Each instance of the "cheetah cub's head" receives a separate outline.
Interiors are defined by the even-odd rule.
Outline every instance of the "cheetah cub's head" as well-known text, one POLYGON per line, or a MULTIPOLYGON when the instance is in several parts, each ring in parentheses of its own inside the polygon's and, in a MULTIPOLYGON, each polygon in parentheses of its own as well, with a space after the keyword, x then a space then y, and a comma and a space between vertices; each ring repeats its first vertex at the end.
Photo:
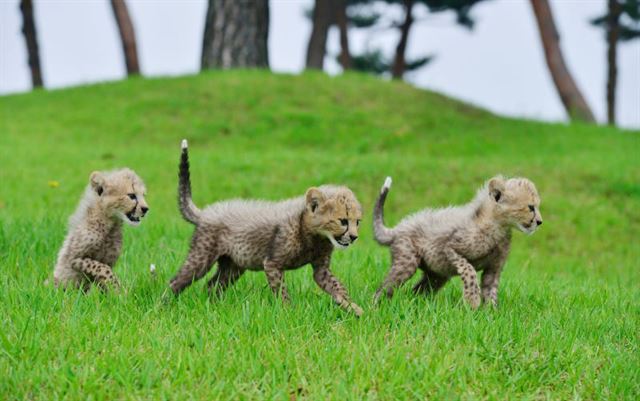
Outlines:
POLYGON ((306 202, 305 223, 308 229, 315 234, 327 237, 335 248, 340 249, 344 249, 356 241, 362 214, 361 206, 352 191, 345 187, 322 187, 318 188, 312 187, 306 193, 306 202))
POLYGON ((118 218, 131 225, 135 226, 139 225, 141 219, 148 212, 149 208, 145 200, 146 188, 142 180, 130 169, 126 168, 107 172, 100 172, 96 171, 90 174, 90 186, 97 196, 97 203, 108 216, 118 218))
POLYGON ((542 223, 542 217, 540 211, 540 198, 534 183, 525 178, 513 178, 505 180, 502 176, 498 176, 491 179, 488 184, 488 189, 491 201, 494 205, 494 213, 495 218, 504 224, 517 227, 521 231, 527 234, 532 234, 542 223))

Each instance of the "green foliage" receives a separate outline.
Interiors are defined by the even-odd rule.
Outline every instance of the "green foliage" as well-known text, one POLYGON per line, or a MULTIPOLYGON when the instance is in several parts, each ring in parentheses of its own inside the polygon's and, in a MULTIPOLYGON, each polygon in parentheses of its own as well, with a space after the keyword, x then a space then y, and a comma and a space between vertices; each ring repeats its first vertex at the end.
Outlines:
MULTIPOLYGON (((619 30, 619 41, 623 42, 632 40, 640 37, 640 0, 619 0, 620 7, 619 30)), ((609 11, 605 15, 594 18, 590 21, 592 25, 600 27, 606 30, 609 30, 609 11)))
POLYGON ((317 72, 293 76, 256 71, 214 71, 195 76, 170 79, 137 79, 78 88, 0 97, 0 396, 3 400, 238 399, 386 400, 445 399, 478 400, 635 400, 640 391, 639 307, 640 172, 638 161, 640 133, 578 124, 548 124, 504 118, 434 93, 353 73, 331 78, 317 72), (360 320, 342 312, 314 284, 309 266, 286 274, 292 302, 288 307, 272 298, 263 273, 248 273, 221 299, 208 301, 203 279, 177 299, 163 302, 168 280, 184 260, 193 228, 179 217, 176 199, 180 139, 190 139, 194 201, 199 205, 233 197, 279 199, 302 194, 307 187, 329 182, 349 184, 362 201, 365 215, 358 244, 334 256, 333 269, 366 313, 360 320), (515 232, 512 253, 501 280, 499 310, 469 311, 461 301, 461 282, 456 278, 433 298, 412 297, 409 286, 376 309, 371 305, 372 295, 389 268, 389 251, 373 243, 370 225, 372 205, 386 174, 395 178, 386 211, 388 225, 425 206, 443 206, 467 201, 484 180, 498 173, 527 176, 535 181, 541 194, 544 226, 531 238, 515 232), (51 273, 68 221, 92 170, 132 167, 146 180, 151 211, 139 228, 125 227, 124 250, 115 270, 128 291, 122 296, 55 291, 41 284, 51 273), (155 280, 148 272, 150 262, 158 266, 155 280))
MULTIPOLYGON (((377 49, 372 51, 368 51, 361 54, 352 56, 352 69, 357 71, 371 73, 379 75, 391 72, 392 64, 392 60, 387 59, 384 55, 381 50, 377 49)), ((436 56, 428 56, 405 61, 405 71, 409 72, 420 68, 426 65, 433 60, 436 56)))
MULTIPOLYGON (((487 0, 414 0, 415 5, 421 4, 427 7, 430 12, 438 13, 439 12, 451 11, 455 13, 457 23, 472 30, 474 22, 470 14, 470 12, 474 5, 487 0)), ((381 13, 374 10, 372 6, 386 3, 395 5, 404 4, 404 0, 347 0, 349 21, 351 22, 356 21, 361 23, 362 27, 369 27, 374 25, 381 17, 381 13)))
POLYGON ((432 56, 427 56, 415 59, 405 61, 406 65, 405 64, 405 69, 406 71, 410 71, 418 69, 426 65, 432 61, 434 60, 435 56, 431 55, 432 56))
MULTIPOLYGON (((349 0, 347 11, 350 24, 358 28, 380 28, 380 21, 382 14, 374 9, 374 5, 382 3, 393 4, 403 4, 403 0, 386 0, 382 1, 360 0, 349 0)), ((457 23, 469 29, 473 28, 474 21, 470 15, 471 8, 476 4, 485 0, 417 0, 414 4, 422 4, 431 12, 454 11, 457 23)), ((361 54, 352 54, 352 68, 357 71, 378 74, 384 74, 390 72, 393 64, 393 58, 387 56, 379 49, 369 49, 361 54)), ((427 65, 435 58, 432 54, 412 60, 405 60, 405 71, 416 70, 427 65)), ((391 27, 396 28, 401 26, 401 21, 395 21, 391 27)))
POLYGON ((380 20, 381 14, 373 12, 362 13, 362 14, 358 13, 348 12, 347 16, 348 18, 349 24, 356 28, 365 28, 373 26, 380 20))
POLYGON ((357 71, 378 74, 388 73, 391 67, 391 62, 386 59, 381 50, 377 49, 376 50, 365 52, 359 55, 352 55, 352 68, 357 71))
POLYGON ((456 19, 457 23, 469 29, 473 29, 474 21, 469 14, 473 6, 485 0, 419 0, 428 7, 431 12, 453 11, 456 15, 456 19))
POLYGON ((371 27, 377 24, 382 16, 383 15, 372 7, 371 6, 374 2, 370 0, 347 0, 347 15, 350 25, 356 28, 366 28, 371 27))

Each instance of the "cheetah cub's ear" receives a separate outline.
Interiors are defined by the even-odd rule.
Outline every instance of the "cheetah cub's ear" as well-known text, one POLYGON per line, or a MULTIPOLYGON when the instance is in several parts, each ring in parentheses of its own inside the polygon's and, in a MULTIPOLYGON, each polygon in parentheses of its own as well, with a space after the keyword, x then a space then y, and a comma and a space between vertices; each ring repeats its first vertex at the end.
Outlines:
POLYGON ((95 171, 90 174, 90 180, 91 186, 96 193, 100 196, 101 196, 104 190, 105 180, 104 176, 101 172, 95 171))
POLYGON ((322 203, 325 201, 325 197, 319 189, 314 187, 312 187, 307 190, 306 195, 306 203, 308 210, 314 213, 320 205, 322 203))
POLYGON ((490 196, 497 202, 499 202, 505 190, 505 182, 503 176, 497 176, 490 179, 488 184, 488 188, 490 196))

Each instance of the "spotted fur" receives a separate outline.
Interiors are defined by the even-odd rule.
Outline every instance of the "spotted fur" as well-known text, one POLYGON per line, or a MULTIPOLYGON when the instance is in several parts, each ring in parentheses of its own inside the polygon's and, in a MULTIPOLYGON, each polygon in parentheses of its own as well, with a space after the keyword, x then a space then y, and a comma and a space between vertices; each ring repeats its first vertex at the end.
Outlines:
POLYGON ((246 270, 264 270, 269 285, 273 292, 285 301, 290 300, 284 281, 284 271, 298 268, 310 263, 313 269, 313 277, 319 287, 332 296, 335 302, 343 308, 360 315, 363 310, 351 300, 345 288, 330 271, 331 254, 334 248, 346 248, 356 240, 362 212, 361 207, 352 191, 345 187, 328 185, 308 189, 304 196, 278 202, 254 200, 232 200, 215 203, 201 210, 192 202, 187 143, 183 141, 179 173, 178 198, 179 207, 184 219, 196 225, 187 259, 170 283, 171 290, 177 295, 195 281, 204 277, 217 261, 219 267, 208 283, 209 290, 219 294, 237 281, 246 270))
POLYGON ((113 272, 113 268, 120 254, 122 245, 122 222, 136 226, 149 209, 145 200, 146 190, 144 183, 132 170, 126 168, 107 172, 93 172, 90 177, 90 181, 74 214, 70 217, 67 235, 59 252, 57 262, 54 269, 54 285, 65 287, 72 286, 89 290, 91 283, 95 283, 105 290, 108 286, 118 286, 118 281, 113 272))
POLYGON ((392 259, 391 269, 375 296, 377 302, 383 294, 391 298, 396 288, 411 278, 419 268, 424 272, 423 277, 414 287, 414 293, 428 294, 439 290, 452 277, 458 275, 462 278, 464 298, 473 309, 477 308, 482 301, 497 305, 497 290, 501 272, 509 253, 512 227, 529 234, 533 233, 542 223, 540 211, 540 198, 534 184, 526 178, 513 178, 506 180, 500 176, 496 176, 480 189, 474 199, 466 205, 441 209, 426 209, 405 218, 393 229, 385 227, 383 220, 383 206, 391 184, 390 178, 385 182, 374 209, 374 236, 379 243, 390 247, 392 259), (477 271, 482 271, 482 283, 478 284, 477 271))

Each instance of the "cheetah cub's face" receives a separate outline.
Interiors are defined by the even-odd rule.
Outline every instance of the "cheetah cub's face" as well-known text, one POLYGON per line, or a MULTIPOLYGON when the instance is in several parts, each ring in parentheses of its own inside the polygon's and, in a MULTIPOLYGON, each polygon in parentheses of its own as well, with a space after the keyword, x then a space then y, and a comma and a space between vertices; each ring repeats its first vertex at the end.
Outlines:
POLYGON ((119 218, 128 224, 135 226, 139 225, 141 219, 148 212, 149 208, 145 200, 146 188, 142 180, 131 169, 121 169, 116 171, 106 172, 93 172, 90 176, 90 183, 92 188, 98 196, 98 205, 111 217, 119 218))
POLYGON ((527 234, 533 234, 542 223, 542 217, 540 211, 540 198, 534 183, 525 178, 514 178, 506 180, 501 177, 494 177, 488 182, 489 193, 492 199, 495 203, 494 216, 500 221, 506 224, 517 227, 521 231, 527 234))
POLYGON ((344 249, 356 241, 362 214, 361 207, 354 194, 346 188, 341 189, 330 197, 326 197, 318 188, 310 188, 306 194, 306 201, 307 207, 305 221, 308 229, 313 233, 327 237, 335 248, 344 249))

